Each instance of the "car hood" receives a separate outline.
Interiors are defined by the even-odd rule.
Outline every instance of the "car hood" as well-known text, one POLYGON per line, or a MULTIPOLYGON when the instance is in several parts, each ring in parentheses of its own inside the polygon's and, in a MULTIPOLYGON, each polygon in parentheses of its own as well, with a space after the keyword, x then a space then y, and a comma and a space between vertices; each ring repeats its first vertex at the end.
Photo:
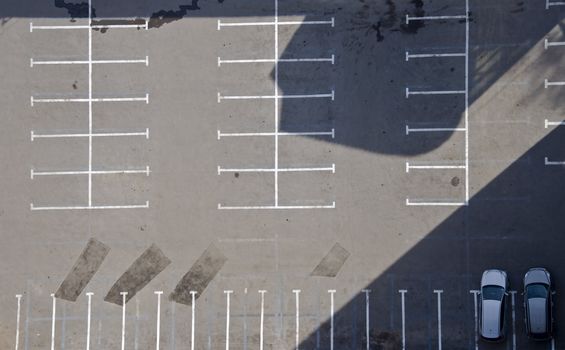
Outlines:
POLYGON ((499 270, 488 270, 483 273, 481 281, 481 286, 492 285, 500 286, 506 289, 506 277, 505 273, 499 270))
POLYGON ((540 283, 549 285, 550 281, 548 276, 544 270, 531 270, 526 273, 526 274, 524 278, 524 284, 527 285, 536 283, 540 283))
POLYGON ((495 339, 501 337, 500 330, 500 315, 501 301, 493 300, 483 300, 482 306, 481 333, 483 337, 495 339))
POLYGON ((529 317, 530 325, 530 329, 532 333, 545 333, 547 330, 547 324, 546 311, 545 313, 547 300, 543 298, 533 298, 528 300, 529 317), (533 312, 531 311, 536 310, 533 312))

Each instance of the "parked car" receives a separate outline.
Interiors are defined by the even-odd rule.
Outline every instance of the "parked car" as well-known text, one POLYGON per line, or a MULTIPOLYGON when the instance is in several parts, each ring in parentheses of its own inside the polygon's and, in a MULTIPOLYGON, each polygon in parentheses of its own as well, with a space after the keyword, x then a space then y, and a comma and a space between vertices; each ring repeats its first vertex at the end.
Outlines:
POLYGON ((491 269, 483 272, 481 280, 480 298, 479 309, 480 307, 479 328, 480 335, 483 340, 496 342, 505 340, 505 325, 506 301, 508 294, 508 290, 509 284, 506 272, 498 269, 491 269))
POLYGON ((530 338, 536 340, 546 340, 551 339, 553 330, 553 305, 551 285, 551 278, 549 272, 543 268, 532 268, 524 275, 524 303, 526 331, 530 338))

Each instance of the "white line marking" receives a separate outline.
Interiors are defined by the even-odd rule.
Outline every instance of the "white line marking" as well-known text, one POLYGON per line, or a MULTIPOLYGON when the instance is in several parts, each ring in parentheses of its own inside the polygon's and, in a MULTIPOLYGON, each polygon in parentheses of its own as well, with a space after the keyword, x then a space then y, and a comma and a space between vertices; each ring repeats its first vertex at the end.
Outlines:
MULTIPOLYGON (((92 98, 92 34, 92 30, 89 30, 88 33, 88 126, 89 124, 88 131, 89 137, 88 135, 89 146, 88 150, 89 154, 88 163, 88 168, 89 172, 88 177, 88 206, 92 206, 92 151, 93 147, 92 143, 93 123, 92 98)), ((92 25, 92 11, 91 0, 89 0, 88 5, 89 27, 93 26, 92 25)))
POLYGON ((333 28, 335 25, 335 20, 332 16, 331 20, 309 21, 278 21, 252 22, 223 22, 220 20, 218 20, 217 24, 217 28, 219 31, 223 27, 233 27, 256 26, 269 26, 292 25, 331 25, 333 28))
POLYGON ((275 0, 275 11, 274 24, 275 34, 274 53, 274 57, 276 60, 274 66, 275 75, 274 90, 274 111, 275 133, 274 137, 275 141, 275 157, 274 164, 275 170, 274 174, 275 192, 275 206, 279 206, 279 184, 278 180, 279 158, 279 139, 278 135, 279 131, 279 93, 278 89, 279 79, 279 69, 278 65, 279 53, 279 37, 278 30, 279 26, 278 9, 278 0, 275 0))
POLYGON ((565 165, 565 161, 550 161, 547 156, 546 158, 545 156, 544 163, 547 166, 561 165, 565 165))
POLYGON ((96 133, 79 133, 57 134, 37 134, 33 131, 31 131, 31 141, 42 138, 81 138, 104 137, 118 137, 139 136, 143 136, 149 139, 149 129, 145 129, 147 130, 143 132, 118 132, 96 133))
POLYGON ((335 128, 330 131, 310 132, 281 132, 277 133, 273 132, 259 132, 237 133, 223 133, 219 130, 217 131, 218 139, 219 141, 223 137, 249 137, 270 136, 274 136, 275 134, 279 136, 330 136, 335 139, 335 128))
POLYGON ((286 58, 272 59, 231 59, 223 60, 218 56, 218 68, 223 64, 234 64, 257 63, 289 63, 312 62, 329 62, 333 65, 335 62, 335 57, 332 53, 331 57, 325 58, 324 57, 320 58, 286 58))
POLYGON ((81 171, 36 171, 33 169, 31 169, 31 179, 34 179, 35 176, 49 176, 72 175, 88 175, 90 174, 95 175, 118 174, 144 174, 149 177, 150 170, 148 166, 144 169, 135 169, 113 170, 99 170, 87 171, 89 170, 81 171))
POLYGON ((550 126, 560 126, 565 125, 565 121, 558 121, 556 122, 550 121, 547 119, 545 119, 545 124, 544 122, 545 128, 548 128, 550 126))
POLYGON ((335 202, 331 202, 333 203, 329 205, 298 205, 294 206, 290 205, 279 205, 249 206, 225 206, 221 204, 218 204, 218 209, 223 210, 277 210, 306 209, 331 209, 335 208, 335 202))
POLYGON ((218 165, 218 174, 226 172, 239 172, 243 173, 248 172, 265 172, 269 173, 286 172, 304 172, 325 171, 329 171, 335 174, 335 163, 330 167, 319 167, 297 168, 238 168, 223 168, 218 165))
POLYGON ((137 102, 139 101, 149 103, 149 93, 144 97, 127 97, 105 98, 51 98, 39 98, 31 97, 31 105, 34 106, 34 103, 76 103, 74 102, 82 103, 103 102, 137 102))
POLYGON ((44 207, 40 206, 36 206, 35 207, 33 203, 30 205, 30 209, 39 211, 42 210, 91 210, 114 209, 128 209, 145 208, 149 208, 149 200, 145 204, 131 205, 104 205, 82 206, 46 206, 44 207))
POLYGON ((86 346, 86 350, 89 350, 90 348, 90 344, 91 324, 91 300, 93 293, 91 292, 87 292, 86 295, 88 297, 87 326, 87 333, 86 346))
POLYGON ((21 305, 21 300, 22 296, 21 294, 17 294, 16 296, 17 300, 17 307, 16 326, 16 335, 15 346, 15 350, 18 350, 19 344, 20 323, 21 305))
POLYGON ((433 170, 442 169, 466 169, 465 165, 415 165, 411 164, 408 162, 406 162, 406 173, 410 173, 410 169, 435 169, 433 170))
POLYGON ((265 296, 266 290, 260 290, 258 291, 261 296, 261 305, 260 324, 260 350, 263 350, 264 346, 264 308, 265 296))
POLYGON ((122 323, 121 342, 121 350, 125 350, 125 331, 126 311, 126 299, 128 292, 119 292, 122 296, 122 323))
POLYGON ((369 293, 372 291, 369 289, 364 289, 361 291, 365 293, 365 303, 366 309, 365 318, 366 328, 365 332, 366 340, 366 350, 370 350, 370 304, 369 293))
POLYGON ((291 291, 295 294, 295 350, 299 350, 299 331, 300 327, 299 316, 299 308, 300 310, 299 303, 299 297, 301 290, 296 289, 296 290, 291 291))
POLYGON ((565 81, 550 81, 547 79, 545 79, 544 82, 544 86, 546 89, 551 86, 565 86, 565 81))
POLYGON ((412 199, 407 198, 406 201, 406 205, 409 206, 466 206, 467 204, 466 202, 446 201, 415 201, 412 199))
POLYGON ((405 295, 407 292, 407 290, 399 290, 401 297, 402 326, 402 349, 405 350, 406 348, 405 343, 406 345, 406 329, 405 325, 406 321, 405 316, 405 295))
POLYGON ((551 349, 554 350, 555 350, 555 338, 552 337, 551 340, 551 349))
POLYGON ((334 350, 334 310, 335 312, 334 305, 334 295, 336 291, 337 290, 327 290, 330 295, 330 304, 331 302, 330 308, 331 306, 330 313, 331 317, 330 328, 330 350, 334 350))
POLYGON ((425 54, 411 54, 407 51, 406 50, 405 59, 407 62, 411 58, 432 58, 451 57, 465 57, 467 53, 445 53, 425 54))
POLYGON ((405 91, 405 95, 407 99, 411 95, 441 95, 460 94, 465 94, 465 90, 432 90, 414 91, 410 91, 410 88, 406 87, 405 91))
POLYGON ((475 334, 474 338, 475 346, 475 350, 478 350, 478 304, 477 297, 480 291, 476 290, 471 290, 470 293, 473 294, 474 300, 474 328, 475 334))
POLYGON ((516 327, 515 302, 515 297, 516 291, 510 291, 511 297, 512 317, 512 344, 513 350, 516 350, 516 327))
POLYGON ((234 292, 231 290, 225 290, 224 292, 226 295, 226 345, 225 350, 229 350, 229 340, 230 320, 230 295, 234 292))
MULTIPOLYGON (((287 95, 280 95, 276 94, 274 95, 232 95, 224 96, 218 93, 218 101, 225 100, 238 100, 261 99, 275 99, 275 101, 279 99, 297 99, 320 98, 331 98, 333 101, 336 95, 332 89, 331 93, 309 94, 287 95)), ((40 100, 35 100, 36 103, 40 100)))
POLYGON ((107 25, 90 25, 92 24, 86 25, 46 25, 34 26, 33 23, 30 23, 30 32, 33 32, 33 30, 66 30, 89 29, 126 29, 130 28, 134 29, 141 28, 148 29, 147 20, 145 24, 139 24, 107 25))
POLYGON ((434 290, 434 293, 437 294, 437 312, 438 332, 438 350, 442 350, 442 341, 441 314, 441 295, 443 292, 443 290, 434 290))
POLYGON ((556 2, 552 2, 548 0, 546 0, 546 9, 549 9, 550 6, 565 6, 565 2, 560 1, 556 2))
POLYGON ((438 20, 457 19, 466 19, 468 15, 457 15, 437 16, 424 16, 418 17, 406 15, 406 19, 405 24, 409 24, 410 21, 427 20, 438 20))
MULTIPOLYGON (((466 44, 465 53, 466 51, 465 60, 465 113, 464 111, 465 127, 466 131, 465 132, 465 205, 468 205, 470 199, 469 190, 470 187, 469 182, 469 54, 470 34, 469 36, 470 28, 470 22, 467 18, 466 23, 466 44)), ((469 4, 469 0, 466 0, 466 17, 470 14, 469 4)))
POLYGON ((192 301, 191 304, 191 350, 195 350, 195 307, 196 297, 195 297, 197 293, 196 291, 190 291, 192 301))
POLYGON ((52 315, 51 344, 51 350, 55 350, 55 329, 56 309, 56 301, 55 294, 51 294, 52 302, 52 315))
MULTIPOLYGON (((86 65, 90 64, 89 60, 70 60, 48 61, 49 60, 43 61, 41 60, 37 61, 32 58, 30 61, 30 67, 33 67, 37 65, 86 65)), ((94 64, 123 64, 138 63, 142 63, 148 65, 148 56, 144 59, 137 59, 115 60, 93 60, 91 63, 94 64)))
POLYGON ((160 323, 161 303, 161 296, 163 293, 163 291, 156 291, 153 293, 157 295, 157 323, 156 328, 157 326, 156 333, 156 350, 159 350, 160 346, 160 323))
POLYGON ((546 50, 550 47, 559 46, 565 46, 565 41, 553 41, 555 42, 550 41, 546 38, 544 41, 544 47, 546 50))
POLYGON ((406 126, 406 135, 409 135, 412 131, 412 133, 419 132, 443 132, 458 131, 462 131, 464 132, 468 130, 465 128, 410 128, 407 124, 406 126))

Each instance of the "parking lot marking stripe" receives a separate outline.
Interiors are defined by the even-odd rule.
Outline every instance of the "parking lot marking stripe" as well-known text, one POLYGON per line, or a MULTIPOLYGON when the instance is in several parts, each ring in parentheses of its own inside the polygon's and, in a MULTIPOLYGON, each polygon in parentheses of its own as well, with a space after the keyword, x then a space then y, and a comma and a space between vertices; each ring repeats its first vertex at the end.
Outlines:
POLYGON ((405 95, 407 99, 411 95, 440 95, 459 94, 464 94, 467 92, 464 90, 430 90, 414 91, 410 91, 410 88, 407 87, 405 90, 405 95))
POLYGON ((218 64, 219 68, 222 64, 232 64, 255 63, 277 63, 275 62, 284 63, 289 63, 312 62, 329 62, 333 64, 335 63, 335 56, 333 55, 328 58, 291 58, 283 59, 285 58, 273 59, 231 59, 223 60, 218 57, 218 64))
POLYGON ((544 48, 547 49, 550 47, 557 46, 565 46, 565 41, 550 41, 546 38, 544 41, 544 48))
MULTIPOLYGON (((92 98, 92 32, 92 28, 88 32, 88 126, 89 155, 88 162, 89 173, 88 176, 88 205, 91 206, 92 204, 92 151, 93 147, 92 143, 93 123, 92 98)), ((92 0, 88 0, 88 17, 89 15, 88 24, 90 28, 92 25, 92 0)))
MULTIPOLYGON (((260 99, 276 99, 274 100, 283 99, 297 99, 320 98, 330 98, 333 100, 335 95, 332 89, 332 93, 308 94, 286 95, 277 95, 279 94, 271 95, 228 95, 224 95, 218 94, 218 101, 225 100, 237 100, 260 99)), ((43 102, 36 99, 35 102, 43 102)))
POLYGON ((42 98, 36 98, 32 96, 31 102, 32 106, 36 103, 81 103, 104 102, 146 102, 148 105, 149 97, 147 93, 145 97, 125 97, 103 98, 42 98))
POLYGON ((560 126, 565 125, 565 121, 558 121, 556 122, 550 121, 547 119, 545 119, 545 124, 544 122, 545 128, 548 128, 550 126, 560 126))
POLYGON ((407 62, 411 58, 432 58, 451 57, 466 57, 466 53, 445 53, 425 54, 410 54, 407 50, 405 58, 407 62))
POLYGON ((259 290, 258 292, 261 296, 261 303, 260 324, 260 350, 263 350, 264 346, 264 312, 265 296, 266 290, 259 290))
MULTIPOLYGON (((465 53, 466 51, 465 59, 465 109, 464 116, 465 122, 464 126, 465 130, 465 204, 463 205, 468 205, 470 197, 469 191, 470 187, 469 182, 469 117, 469 58, 470 36, 470 23, 469 18, 466 18, 465 31, 465 42, 465 53)), ((469 0, 465 0, 466 12, 466 16, 470 16, 469 0)))
POLYGON ((365 319, 366 330, 365 334, 366 338, 365 342, 366 344, 366 350, 370 350, 370 306, 369 293, 372 291, 369 289, 363 289, 362 292, 365 293, 365 304, 366 308, 365 319))
POLYGON ((565 81, 550 81, 547 79, 545 79, 544 82, 544 86, 546 89, 551 86, 565 86, 565 81))
MULTIPOLYGON (((33 57, 30 61, 30 67, 33 67, 37 65, 86 65, 90 63, 88 60, 69 60, 49 61, 33 60, 33 57)), ((94 64, 123 64, 138 63, 142 63, 148 65, 148 59, 147 55, 145 59, 140 59, 118 60, 92 60, 91 63, 94 64)))
POLYGON ((21 304, 21 300, 22 296, 21 294, 17 294, 16 296, 17 300, 17 305, 16 324, 16 335, 15 346, 15 350, 18 350, 19 345, 20 331, 20 324, 21 304))
POLYGON ((88 29, 148 29, 148 25, 147 21, 143 24, 139 24, 105 25, 45 25, 41 25, 37 26, 33 25, 33 22, 30 23, 30 32, 33 32, 33 30, 65 30, 88 29))
POLYGON ((35 171, 31 168, 31 179, 34 179, 35 176, 48 176, 71 175, 87 175, 91 174, 93 175, 116 174, 144 174, 149 177, 150 170, 148 166, 144 169, 136 169, 114 170, 97 170, 87 171, 89 170, 83 171, 35 171))
POLYGON ((456 15, 436 16, 412 16, 406 15, 406 19, 405 24, 409 24, 410 21, 429 20, 438 20, 457 19, 467 19, 467 15, 456 15))
POLYGON ((80 133, 58 134, 37 134, 33 131, 31 131, 31 141, 41 138, 81 138, 104 137, 114 137, 137 136, 143 136, 149 139, 149 129, 145 129, 147 130, 142 132, 123 132, 91 133, 80 133))
POLYGON ((270 209, 277 210, 281 210, 304 209, 335 209, 335 200, 332 204, 324 205, 280 205, 274 206, 276 205, 242 206, 225 206, 221 204, 218 204, 218 209, 223 210, 272 210, 270 209))
MULTIPOLYGON (((335 139, 335 128, 330 131, 298 132, 281 132, 277 133, 278 136, 330 136, 335 139)), ((274 136, 275 134, 274 132, 257 132, 235 133, 223 133, 218 129, 217 133, 219 141, 223 137, 244 137, 267 136, 274 136)))
POLYGON ((226 330, 225 341, 226 345, 225 350, 229 350, 229 340, 230 320, 230 295, 234 292, 231 290, 225 290, 224 292, 226 295, 226 330))
POLYGON ((336 292, 336 290, 327 290, 330 295, 330 346, 330 350, 334 350, 334 313, 335 309, 334 300, 334 295, 336 292))
POLYGON ((448 201, 416 201, 413 199, 407 198, 406 201, 406 205, 409 206, 462 206, 466 205, 466 202, 448 201))
POLYGON ((91 301, 93 293, 91 292, 87 292, 86 295, 88 298, 88 304, 87 309, 88 307, 87 316, 87 331, 86 346, 86 350, 90 350, 90 345, 91 325, 91 301))
POLYGON ((512 344, 513 350, 516 350, 516 324, 515 305, 515 297, 516 291, 510 291, 511 297, 512 318, 512 344))
POLYGON ((546 158, 545 156, 544 163, 547 166, 561 165, 565 165, 565 161, 550 161, 547 156, 546 158))
POLYGON ((411 168, 412 169, 462 169, 466 169, 466 165, 415 165, 411 164, 408 162, 406 162, 406 173, 409 173, 411 168))
POLYGON ((190 291, 191 297, 191 346, 191 350, 195 350, 195 307, 196 297, 195 297, 197 293, 196 291, 190 291))
POLYGON ((330 20, 308 21, 275 21, 253 22, 223 22, 219 19, 217 23, 217 28, 219 31, 223 27, 234 27, 257 26, 274 26, 279 25, 277 26, 284 25, 331 25, 333 28, 335 25, 335 20, 333 16, 330 20))
POLYGON ((325 167, 291 168, 277 168, 279 169, 273 168, 226 168, 218 167, 218 174, 226 172, 265 172, 269 173, 286 172, 306 172, 323 171, 327 171, 335 173, 335 163, 330 167, 325 167))
POLYGON ((278 206, 279 202, 279 184, 278 179, 279 157, 279 139, 278 135, 279 129, 279 80, 279 69, 278 65, 279 53, 279 37, 278 30, 279 26, 278 9, 278 0, 275 0, 275 15, 274 20, 275 24, 274 27, 275 31, 274 56, 275 60, 274 69, 275 82, 274 83, 274 93, 275 97, 274 104, 274 112, 275 134, 274 138, 275 144, 275 158, 274 162, 275 170, 274 175, 275 197, 275 206, 278 206))
POLYGON ((302 290, 296 289, 292 291, 295 295, 295 350, 299 350, 299 331, 300 327, 299 314, 299 295, 301 291, 302 290))
POLYGON ((442 350, 442 329, 441 325, 442 321, 441 316, 441 295, 443 292, 443 290, 434 290, 434 293, 437 294, 437 312, 438 332, 438 350, 442 350))
POLYGON ((551 349, 554 350, 555 350, 555 338, 552 337, 551 340, 551 349))
POLYGON ((478 303, 477 298, 479 291, 477 290, 471 290, 470 293, 473 294, 474 302, 474 322, 475 334, 474 336, 475 350, 478 350, 478 303))
POLYGON ((55 294, 52 293, 51 295, 52 301, 52 318, 51 337, 51 350, 55 350, 55 332, 56 312, 56 301, 55 294))
POLYGON ((87 210, 92 209, 96 210, 111 209, 128 209, 145 208, 149 208, 149 200, 145 204, 131 205, 103 205, 81 206, 35 206, 32 202, 29 209, 38 211, 45 210, 87 210))
POLYGON ((407 124, 406 126, 406 135, 409 135, 412 131, 412 133, 417 132, 443 132, 458 131, 462 131, 464 132, 468 130, 465 128, 410 128, 407 124))
POLYGON ((561 1, 555 2, 551 2, 550 0, 546 0, 546 9, 549 9, 551 5, 552 6, 565 6, 565 2, 561 1))
POLYGON ((407 290, 402 290, 402 289, 398 291, 400 293, 401 297, 401 309, 402 315, 401 313, 402 325, 402 349, 405 350, 406 348, 406 329, 405 324, 406 326, 405 309, 405 295, 407 292, 407 290))
POLYGON ((119 292, 122 296, 122 323, 121 342, 121 350, 125 350, 125 335, 126 307, 126 299, 128 292, 119 292))
POLYGON ((156 332, 156 350, 159 350, 160 346, 160 323, 161 303, 161 296, 163 293, 163 291, 156 291, 153 293, 157 295, 157 313, 156 332))

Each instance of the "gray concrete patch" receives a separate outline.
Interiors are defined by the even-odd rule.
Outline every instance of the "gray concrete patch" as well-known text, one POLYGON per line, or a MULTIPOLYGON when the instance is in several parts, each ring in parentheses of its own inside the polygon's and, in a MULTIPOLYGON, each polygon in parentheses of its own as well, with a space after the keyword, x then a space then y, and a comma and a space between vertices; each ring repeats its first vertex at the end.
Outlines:
POLYGON ((155 244, 152 244, 139 258, 135 260, 125 273, 119 278, 109 291, 103 300, 120 305, 123 303, 121 292, 127 292, 126 302, 130 300, 139 291, 145 287, 148 283, 168 266, 171 262, 155 244))
POLYGON ((227 260, 223 253, 212 243, 198 259, 193 265, 190 270, 186 273, 170 295, 170 300, 187 305, 192 305, 192 297, 190 293, 192 290, 197 292, 195 298, 199 297, 223 266, 227 260))
POLYGON ((347 259, 349 257, 350 253, 338 243, 336 243, 311 273, 311 276, 331 277, 335 277, 347 259))
POLYGON ((91 238, 78 258, 70 272, 60 286, 55 294, 55 297, 69 301, 75 301, 98 270, 110 250, 110 248, 101 242, 93 238, 91 238))

